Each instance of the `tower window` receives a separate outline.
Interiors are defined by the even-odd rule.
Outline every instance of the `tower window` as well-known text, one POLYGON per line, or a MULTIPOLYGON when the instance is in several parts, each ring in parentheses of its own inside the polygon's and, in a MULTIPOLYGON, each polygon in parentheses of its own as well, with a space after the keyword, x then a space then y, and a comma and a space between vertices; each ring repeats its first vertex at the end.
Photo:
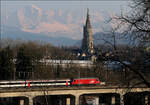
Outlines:
POLYGON ((90 46, 92 49, 93 47, 93 43, 91 41, 90 46))

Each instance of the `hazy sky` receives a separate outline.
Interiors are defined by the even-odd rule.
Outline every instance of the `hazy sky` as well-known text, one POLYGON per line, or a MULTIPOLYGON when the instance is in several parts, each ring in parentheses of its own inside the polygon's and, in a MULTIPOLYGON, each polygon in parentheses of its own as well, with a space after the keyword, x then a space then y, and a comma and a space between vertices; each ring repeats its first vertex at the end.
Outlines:
MULTIPOLYGON (((94 33, 102 31, 102 27, 108 28, 104 25, 106 25, 105 21, 111 17, 113 17, 120 14, 121 10, 122 11, 126 14, 129 10, 129 6, 128 8, 129 1, 113 1, 109 0, 110 1, 59 1, 29 1, 2 1, 1 4, 1 20, 2 30, 3 32, 9 30, 9 29, 10 28, 6 29, 2 26, 5 26, 14 27, 19 29, 24 32, 27 32, 40 34, 55 37, 59 37, 63 36, 64 37, 68 37, 74 39, 80 39, 82 38, 83 30, 82 28, 85 23, 87 8, 89 8, 90 12, 90 16, 91 22, 93 29, 93 33, 94 33)), ((115 26, 114 24, 110 24, 111 27, 115 26)))

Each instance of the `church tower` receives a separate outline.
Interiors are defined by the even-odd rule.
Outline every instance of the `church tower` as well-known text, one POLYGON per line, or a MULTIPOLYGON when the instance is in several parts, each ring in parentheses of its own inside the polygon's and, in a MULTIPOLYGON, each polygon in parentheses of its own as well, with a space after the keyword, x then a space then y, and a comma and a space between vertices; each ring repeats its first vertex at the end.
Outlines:
POLYGON ((86 54, 87 55, 92 55, 94 52, 94 46, 93 39, 92 28, 90 22, 89 9, 87 9, 87 14, 86 23, 83 27, 83 33, 82 48, 82 52, 86 54))

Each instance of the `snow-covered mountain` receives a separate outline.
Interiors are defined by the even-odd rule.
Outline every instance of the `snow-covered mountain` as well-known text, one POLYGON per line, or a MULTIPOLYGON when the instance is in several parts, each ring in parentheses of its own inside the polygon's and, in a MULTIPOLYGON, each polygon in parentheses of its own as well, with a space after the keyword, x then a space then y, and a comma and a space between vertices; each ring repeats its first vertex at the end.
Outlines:
MULTIPOLYGON (((44 9, 35 5, 26 5, 21 7, 19 8, 21 9, 16 9, 15 11, 11 12, 6 12, 6 13, 2 15, 1 34, 2 38, 22 39, 25 40, 38 40, 51 43, 54 45, 64 46, 79 45, 80 47, 83 34, 83 25, 85 24, 86 16, 86 11, 71 10, 51 9, 53 8, 44 9)), ((93 35, 95 44, 99 44, 104 43, 103 40, 98 38, 99 37, 104 38, 103 31, 102 27, 106 25, 105 24, 104 21, 108 19, 107 18, 111 17, 111 14, 106 12, 104 13, 99 10, 95 11, 90 11, 90 16, 91 24, 93 29, 93 33, 97 33, 93 35)), ((108 28, 112 27, 112 25, 108 23, 107 28, 108 28)), ((118 41, 122 42, 121 40, 118 41)))
POLYGON ((52 45, 59 46, 71 46, 76 45, 74 44, 78 41, 76 40, 74 40, 70 38, 64 37, 52 37, 44 35, 41 33, 42 34, 37 34, 28 32, 24 32, 17 28, 5 26, 5 28, 9 29, 9 31, 7 30, 8 31, 3 31, 1 34, 2 39, 5 39, 10 38, 15 40, 18 39, 29 40, 34 41, 38 41, 42 42, 51 43, 52 45))

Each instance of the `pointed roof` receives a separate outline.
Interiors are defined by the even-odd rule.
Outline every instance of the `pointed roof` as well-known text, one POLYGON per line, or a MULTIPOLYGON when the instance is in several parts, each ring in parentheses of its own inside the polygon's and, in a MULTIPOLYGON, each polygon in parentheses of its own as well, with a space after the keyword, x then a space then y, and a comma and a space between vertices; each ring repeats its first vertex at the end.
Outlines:
POLYGON ((89 8, 87 8, 87 14, 86 23, 86 27, 91 27, 90 20, 89 12, 89 8))
POLYGON ((89 18, 89 8, 87 8, 87 18, 89 18))

